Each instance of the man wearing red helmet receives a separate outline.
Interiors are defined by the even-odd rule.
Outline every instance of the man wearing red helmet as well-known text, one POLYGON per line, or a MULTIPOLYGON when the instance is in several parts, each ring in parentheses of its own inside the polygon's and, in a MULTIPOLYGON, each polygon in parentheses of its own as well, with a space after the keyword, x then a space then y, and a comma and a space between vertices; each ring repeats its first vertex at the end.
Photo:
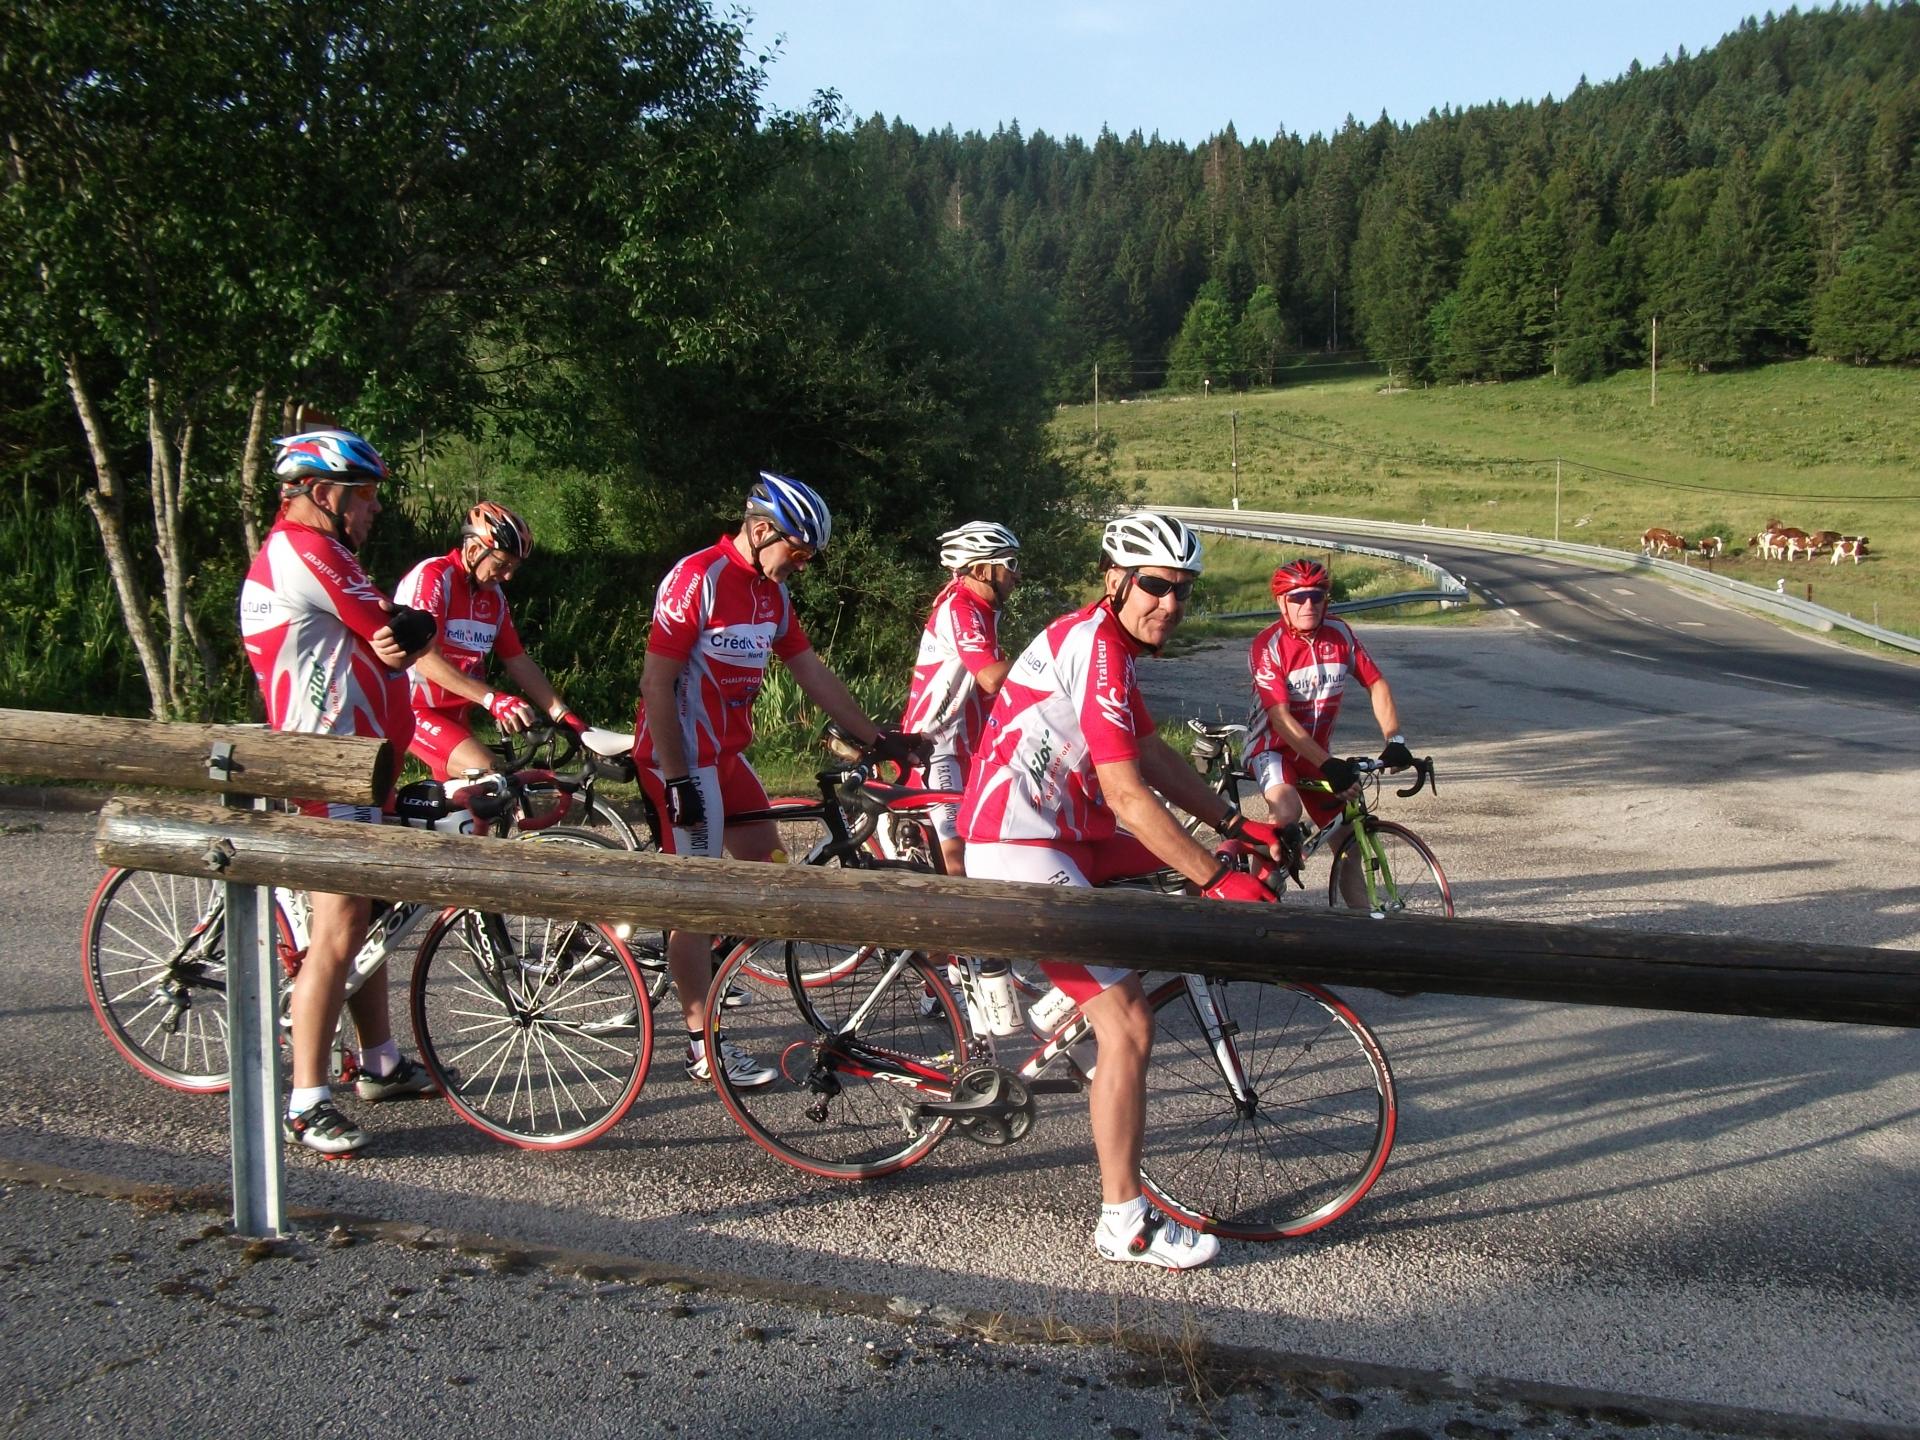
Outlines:
POLYGON ((470 511, 455 550, 420 562, 402 579, 395 594, 401 603, 432 613, 439 625, 438 644, 417 659, 410 670, 410 698, 415 724, 410 751, 428 766, 436 780, 492 769, 496 760, 471 731, 472 706, 485 708, 504 734, 520 733, 536 721, 535 704, 556 721, 582 732, 587 725, 561 701, 539 666, 526 654, 510 615, 503 585, 532 553, 531 529, 517 514, 492 501, 480 501, 470 511), (524 695, 490 687, 485 674, 489 655, 497 656, 508 679, 524 695))
POLYGON ((1283 828, 1299 822, 1303 809, 1320 825, 1340 815, 1343 797, 1352 791, 1358 778, 1350 765, 1327 748, 1349 678, 1366 688, 1386 746, 1380 757, 1396 769, 1413 764, 1390 689, 1374 661, 1344 621, 1327 617, 1331 578, 1324 565, 1305 557, 1276 568, 1270 583, 1281 617, 1256 637, 1248 655, 1255 700, 1247 742, 1248 766, 1269 803, 1272 824, 1283 828), (1297 790, 1299 780, 1325 779, 1337 793, 1297 790))

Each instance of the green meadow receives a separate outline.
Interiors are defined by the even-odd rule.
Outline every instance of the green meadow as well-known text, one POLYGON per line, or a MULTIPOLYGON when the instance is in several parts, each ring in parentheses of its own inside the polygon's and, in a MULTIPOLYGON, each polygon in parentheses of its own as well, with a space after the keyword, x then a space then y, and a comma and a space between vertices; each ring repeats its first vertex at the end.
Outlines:
POLYGON ((1550 537, 1638 552, 1641 531, 1656 526, 1694 537, 1719 534, 1728 548, 1718 572, 1770 587, 1783 576, 1797 595, 1811 584, 1816 602, 1907 633, 1920 634, 1920 372, 1804 361, 1727 374, 1661 373, 1656 403, 1645 371, 1575 387, 1552 379, 1386 391, 1379 378, 1335 380, 1211 397, 1166 394, 1099 406, 1097 437, 1092 405, 1064 407, 1054 423, 1063 448, 1099 455, 1137 498, 1175 504, 1226 506, 1236 490, 1245 508, 1386 519, 1550 537), (1750 552, 1746 541, 1771 518, 1805 529, 1869 536, 1871 552, 1862 563, 1770 562, 1750 552))

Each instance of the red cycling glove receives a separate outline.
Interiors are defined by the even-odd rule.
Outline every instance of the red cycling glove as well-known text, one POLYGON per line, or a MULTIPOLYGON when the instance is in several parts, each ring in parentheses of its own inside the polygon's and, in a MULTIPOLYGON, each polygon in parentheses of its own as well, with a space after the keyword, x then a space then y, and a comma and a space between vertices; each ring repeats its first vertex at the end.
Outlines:
POLYGON ((1230 901, 1260 903, 1271 903, 1276 899, 1266 885, 1252 875, 1223 863, 1221 872, 1201 891, 1206 898, 1230 901))

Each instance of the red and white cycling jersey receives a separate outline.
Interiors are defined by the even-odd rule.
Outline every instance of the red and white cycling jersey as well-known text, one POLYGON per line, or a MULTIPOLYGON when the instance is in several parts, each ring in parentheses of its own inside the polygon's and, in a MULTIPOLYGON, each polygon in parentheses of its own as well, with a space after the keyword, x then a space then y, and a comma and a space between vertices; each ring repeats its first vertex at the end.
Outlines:
MULTIPOLYGON (((689 767, 714 766, 721 756, 742 752, 753 741, 752 704, 761 690, 770 656, 788 659, 811 648, 784 586, 762 577, 737 549, 732 536, 723 536, 716 544, 680 560, 660 583, 647 652, 687 662, 677 684, 678 722, 689 767)), ((636 761, 653 764, 652 726, 662 717, 649 717, 643 703, 636 719, 636 761)))
POLYGON ((1262 631, 1253 643, 1248 656, 1255 700, 1246 747, 1247 759, 1271 752, 1293 753, 1275 733, 1267 714, 1268 707, 1283 703, 1320 746, 1327 747, 1350 675, 1369 688, 1381 678, 1379 669, 1345 622, 1328 616, 1310 638, 1299 635, 1279 620, 1262 631))
POLYGON ((981 691, 973 677, 1001 659, 997 638, 997 611, 957 577, 937 596, 922 633, 912 684, 900 728, 929 737, 936 755, 953 755, 965 765, 978 741, 993 699, 981 691))
MULTIPOLYGON (((512 621, 504 589, 497 583, 477 587, 465 566, 459 548, 447 554, 422 561, 401 580, 394 597, 400 603, 431 612, 440 624, 440 649, 444 658, 464 675, 484 683, 489 653, 512 659, 525 651, 512 621)), ((464 712, 473 702, 424 678, 416 669, 410 672, 410 703, 417 709, 464 712)))
POLYGON ((1154 734, 1155 724, 1136 685, 1134 659, 1140 648, 1125 633, 1103 600, 1056 619, 1016 660, 990 714, 974 758, 960 819, 960 831, 967 841, 1101 840, 1116 833, 1116 819, 1103 800, 1095 765, 1139 758, 1139 736, 1154 734))
POLYGON ((404 673, 388 670, 372 653, 371 637, 390 622, 380 596, 353 554, 329 533, 284 519, 274 525, 251 565, 240 594, 240 623, 244 644, 265 700, 269 723, 276 730, 330 735, 386 738, 403 751, 414 729, 404 673))

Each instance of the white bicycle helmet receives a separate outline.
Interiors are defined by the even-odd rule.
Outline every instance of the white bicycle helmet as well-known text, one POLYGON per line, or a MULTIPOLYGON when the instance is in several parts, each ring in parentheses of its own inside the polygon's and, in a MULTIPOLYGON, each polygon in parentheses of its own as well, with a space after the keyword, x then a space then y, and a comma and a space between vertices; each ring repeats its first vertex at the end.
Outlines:
POLYGON ((996 563, 1013 564, 1020 548, 1020 542, 1008 528, 994 522, 974 521, 957 527, 940 535, 940 564, 948 570, 957 571, 972 565, 996 563))
POLYGON ((1147 511, 1139 511, 1120 516, 1108 522, 1103 532, 1102 553, 1112 564, 1132 570, 1143 566, 1155 566, 1201 573, 1203 566, 1203 548, 1196 533, 1176 518, 1147 511))

